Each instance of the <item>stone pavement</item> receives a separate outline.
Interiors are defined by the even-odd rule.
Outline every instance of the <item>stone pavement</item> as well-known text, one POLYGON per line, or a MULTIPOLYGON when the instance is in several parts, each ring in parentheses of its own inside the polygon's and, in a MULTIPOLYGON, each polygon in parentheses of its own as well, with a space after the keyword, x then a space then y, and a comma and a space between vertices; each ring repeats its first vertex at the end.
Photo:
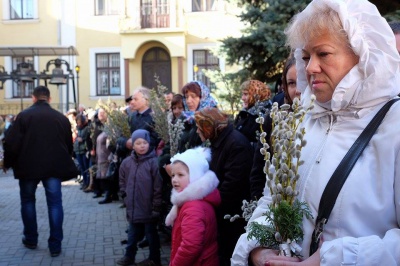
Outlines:
MULTIPOLYGON (((67 266, 90 265, 116 265, 116 261, 124 255, 125 245, 121 245, 121 241, 127 238, 126 231, 128 224, 125 217, 125 209, 118 208, 122 202, 116 202, 100 205, 98 203, 99 199, 92 199, 93 193, 84 193, 79 188, 79 184, 73 180, 62 183, 64 215, 64 239, 62 243, 62 252, 59 257, 52 258, 47 247, 47 240, 49 236, 49 230, 47 208, 44 190, 40 182, 36 194, 36 204, 38 225, 39 241, 37 249, 31 250, 24 247, 21 242, 23 226, 21 218, 18 180, 14 179, 12 172, 5 174, 1 171, 0 178, 0 266, 16 266, 57 265, 67 266)), ((162 249, 161 250, 162 265, 169 265, 170 244, 165 242, 160 234, 162 249)), ((137 262, 144 260, 148 254, 148 248, 139 249, 136 258, 137 262)))

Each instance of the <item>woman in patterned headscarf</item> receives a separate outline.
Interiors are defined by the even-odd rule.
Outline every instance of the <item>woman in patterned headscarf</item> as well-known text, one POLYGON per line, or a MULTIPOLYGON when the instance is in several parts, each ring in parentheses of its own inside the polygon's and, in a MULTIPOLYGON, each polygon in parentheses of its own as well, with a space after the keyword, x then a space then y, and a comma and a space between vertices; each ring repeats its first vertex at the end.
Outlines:
POLYGON ((185 109, 184 116, 192 121, 193 121, 195 111, 200 110, 206 107, 215 107, 218 105, 212 96, 211 96, 209 88, 200 81, 192 81, 183 86, 181 90, 183 96, 183 100, 185 109))
POLYGON ((270 99, 271 93, 269 86, 257 80, 250 80, 244 82, 240 87, 242 94, 243 109, 239 113, 235 119, 235 128, 245 135, 252 144, 253 148, 257 142, 256 131, 259 130, 259 124, 255 120, 257 119, 259 112, 265 113, 269 109, 271 108, 272 104, 270 99))
MULTIPOLYGON (((216 107, 217 103, 214 99, 210 94, 209 88, 199 81, 193 81, 184 85, 181 90, 183 97, 184 110, 180 118, 184 121, 185 128, 182 133, 179 139, 178 144, 178 152, 183 153, 187 149, 196 147, 202 144, 202 142, 200 138, 196 132, 197 130, 196 124, 194 122, 194 117, 195 111, 200 110, 206 107, 216 107)), ((163 150, 163 154, 161 156, 163 159, 159 161, 160 170, 163 175, 167 174, 170 175, 170 163, 168 155, 170 151, 168 147, 163 150)))

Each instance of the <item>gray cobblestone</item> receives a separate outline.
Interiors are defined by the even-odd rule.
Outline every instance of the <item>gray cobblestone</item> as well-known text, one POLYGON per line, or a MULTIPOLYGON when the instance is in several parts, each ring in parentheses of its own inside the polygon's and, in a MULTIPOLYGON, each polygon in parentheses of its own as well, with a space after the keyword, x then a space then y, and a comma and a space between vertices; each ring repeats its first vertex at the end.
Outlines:
MULTIPOLYGON (((0 173, 0 266, 35 266, 46 265, 57 266, 116 265, 116 261, 123 256, 125 246, 119 242, 127 238, 126 231, 128 225, 125 216, 125 209, 118 208, 122 202, 114 202, 109 204, 99 205, 99 199, 92 199, 93 193, 83 193, 79 188, 79 184, 73 180, 62 183, 64 214, 64 237, 62 251, 59 257, 51 258, 47 246, 47 240, 49 236, 49 230, 47 208, 43 186, 39 184, 36 194, 36 204, 38 224, 39 241, 37 249, 31 250, 24 247, 21 242, 23 226, 20 214, 20 205, 18 180, 13 179, 12 172, 6 174, 0 173)), ((169 244, 162 242, 161 256, 163 265, 169 265, 170 248, 169 244)), ((136 258, 137 263, 148 257, 148 248, 139 249, 136 258)))

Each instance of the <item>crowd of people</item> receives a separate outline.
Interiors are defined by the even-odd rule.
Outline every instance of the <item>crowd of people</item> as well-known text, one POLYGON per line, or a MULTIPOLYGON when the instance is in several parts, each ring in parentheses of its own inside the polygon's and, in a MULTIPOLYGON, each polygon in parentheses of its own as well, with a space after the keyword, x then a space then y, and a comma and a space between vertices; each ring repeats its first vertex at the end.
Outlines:
POLYGON ((130 128, 130 136, 120 136, 113 145, 104 129, 107 122, 107 113, 103 108, 87 111, 83 105, 62 117, 49 109, 50 94, 47 88, 40 86, 34 89, 34 105, 19 114, 5 140, 5 170, 13 168, 15 177, 19 179, 24 230, 23 245, 33 249, 37 247, 37 231, 34 195, 38 182, 42 180, 48 199, 50 226, 49 250, 53 257, 61 253, 62 225, 61 181, 76 176, 76 166, 79 166, 79 181, 84 192, 94 192, 93 198, 101 198, 99 205, 121 200, 129 224, 125 254, 117 261, 117 265, 160 265, 160 231, 171 239, 171 266, 196 265, 396 265, 400 263, 400 140, 397 136, 400 126, 396 113, 400 105, 394 103, 337 192, 330 214, 317 229, 326 189, 343 158, 372 119, 384 105, 400 93, 400 58, 396 43, 400 29, 396 23, 388 24, 373 4, 367 1, 314 0, 302 11, 293 17, 285 31, 290 52, 284 66, 281 81, 282 92, 273 98, 269 86, 259 80, 247 80, 241 86, 243 109, 233 118, 222 111, 206 86, 197 80, 184 85, 177 94, 169 92, 164 95, 167 108, 164 114, 170 127, 177 126, 179 134, 172 139, 162 139, 156 130, 149 89, 139 86, 126 100, 126 107, 122 109, 130 128), (265 173, 265 158, 260 152, 265 146, 259 139, 261 116, 263 121, 261 128, 269 142, 274 121, 269 115, 274 102, 291 107, 295 98, 299 98, 305 106, 314 100, 314 107, 301 123, 307 144, 302 151, 301 158, 304 162, 299 168, 298 191, 297 198, 308 203, 311 215, 303 218, 302 228, 304 235, 299 244, 299 256, 281 256, 276 247, 261 246, 257 240, 249 237, 248 226, 251 222, 267 223, 266 214, 273 199, 265 173), (241 214, 243 201, 256 200, 258 204, 249 221, 238 219, 233 222, 224 218, 227 214, 241 214), (135 262, 139 245, 149 245, 149 257, 142 262, 135 262), (38 118, 45 114, 60 122, 56 126, 38 118), (38 133, 41 127, 49 128, 47 134, 38 133), (34 151, 40 151, 46 155, 37 156, 34 151), (36 125, 25 129, 33 120, 36 125), (56 146, 52 149, 47 142, 56 146), (66 160, 68 164, 58 165, 66 160))

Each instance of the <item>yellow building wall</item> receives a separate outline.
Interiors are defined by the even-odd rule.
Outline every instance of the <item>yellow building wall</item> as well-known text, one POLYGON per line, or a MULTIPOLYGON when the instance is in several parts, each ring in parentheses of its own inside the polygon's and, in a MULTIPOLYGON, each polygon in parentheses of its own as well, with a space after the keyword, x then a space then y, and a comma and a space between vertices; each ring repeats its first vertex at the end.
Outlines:
POLYGON ((241 34, 240 31, 243 27, 243 25, 236 16, 222 12, 194 12, 185 14, 185 26, 187 39, 187 43, 217 42, 224 38, 228 36, 238 36, 241 34))
MULTIPOLYGON (((38 0, 38 15, 39 19, 30 21, 3 21, 0 25, 0 32, 6 37, 0 39, 0 46, 55 46, 60 45, 60 19, 64 14, 59 5, 60 2, 71 5, 76 19, 64 20, 68 23, 74 23, 75 38, 73 42, 79 54, 71 67, 74 68, 76 63, 80 66, 79 81, 79 98, 81 104, 94 107, 99 98, 91 94, 90 89, 93 78, 91 74, 90 49, 99 48, 119 47, 123 59, 127 59, 129 63, 128 77, 129 81, 129 93, 142 84, 142 76, 141 71, 143 54, 149 49, 155 47, 161 47, 169 52, 171 59, 171 73, 172 89, 175 93, 180 91, 179 77, 181 77, 184 84, 188 81, 188 56, 188 45, 193 45, 205 43, 217 43, 223 38, 230 36, 240 36, 243 26, 233 9, 223 11, 203 12, 192 12, 183 9, 188 6, 186 0, 175 0, 170 2, 176 3, 176 28, 166 29, 135 29, 125 30, 121 28, 123 19, 127 18, 138 19, 139 13, 137 0, 126 0, 120 2, 128 4, 124 11, 132 12, 114 16, 94 16, 94 0, 62 0, 58 1, 50 0, 38 0), (181 73, 177 72, 181 63, 181 73)), ((55 58, 49 57, 39 57, 39 71, 43 70, 46 66, 47 61, 55 58)), ((49 85, 53 98, 53 102, 59 102, 57 86, 49 85)), ((120 104, 124 104, 125 94, 118 97, 112 97, 120 104)), ((4 90, 0 90, 0 104, 4 103, 4 90)), ((122 59, 120 67, 124 68, 125 63, 122 59)), ((4 64, 4 58, 0 57, 0 64, 4 64)), ((3 7, 0 3, 0 16, 3 7)), ((126 88, 121 88, 122 95, 126 88)))
MULTIPOLYGON (((2 34, 3 38, 0 38, 0 46, 58 46, 58 23, 57 21, 59 12, 57 12, 58 6, 57 1, 47 0, 40 0, 38 7, 39 20, 16 21, 6 20, 2 17, 2 23, 0 23, 0 31, 2 34)), ((0 92, 0 103, 19 104, 21 100, 20 98, 10 99, 6 99, 5 93, 6 85, 0 92)), ((46 63, 50 60, 55 58, 52 57, 38 57, 39 69, 36 69, 37 72, 42 72, 46 67, 46 63)), ((51 95, 54 102, 58 102, 58 90, 56 86, 48 86, 50 90, 51 95)), ((22 100, 24 104, 30 104, 31 100, 30 98, 22 100)), ((5 65, 5 58, 0 56, 0 64, 5 65)), ((3 5, 0 4, 0 15, 3 16, 3 5)), ((11 72, 11 69, 6 69, 7 72, 11 72)), ((40 81, 40 84, 44 84, 44 81, 40 81)))
POLYGON ((171 79, 172 91, 177 92, 179 91, 178 80, 178 57, 185 58, 186 54, 185 36, 181 34, 171 33, 165 33, 161 34, 156 34, 152 35, 146 34, 136 34, 129 36, 122 36, 122 49, 123 57, 129 59, 129 79, 130 89, 129 87, 130 94, 136 88, 142 85, 142 71, 141 69, 143 56, 147 50, 156 47, 160 47, 168 51, 171 57, 171 79))

